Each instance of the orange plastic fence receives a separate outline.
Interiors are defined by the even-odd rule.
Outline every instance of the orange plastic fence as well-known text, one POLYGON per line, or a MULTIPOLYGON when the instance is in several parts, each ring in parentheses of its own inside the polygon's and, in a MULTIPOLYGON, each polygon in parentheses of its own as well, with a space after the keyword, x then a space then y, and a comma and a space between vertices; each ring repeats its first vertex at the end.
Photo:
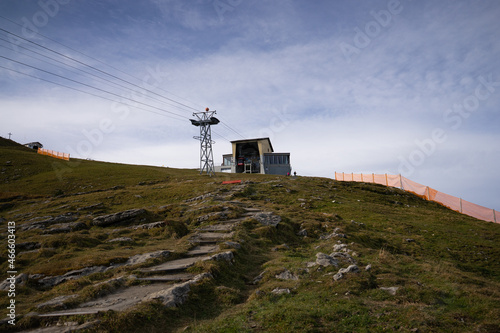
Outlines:
POLYGON ((69 161, 70 157, 70 154, 63 153, 51 150, 50 150, 39 148, 38 151, 39 154, 44 155, 50 156, 56 158, 65 160, 69 161))
POLYGON ((476 218, 481 220, 499 223, 500 222, 497 218, 497 212, 493 209, 487 208, 438 191, 427 186, 415 182, 400 175, 376 174, 367 174, 339 173, 335 172, 335 180, 342 181, 354 181, 359 182, 374 183, 392 187, 396 187, 415 194, 427 200, 437 202, 451 209, 476 218))

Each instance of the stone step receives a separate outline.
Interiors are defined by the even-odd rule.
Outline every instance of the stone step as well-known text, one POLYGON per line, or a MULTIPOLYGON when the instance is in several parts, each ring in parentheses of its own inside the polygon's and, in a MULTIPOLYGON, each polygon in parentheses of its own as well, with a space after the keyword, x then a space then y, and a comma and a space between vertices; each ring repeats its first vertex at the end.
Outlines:
POLYGON ((139 269, 139 271, 144 273, 163 272, 175 271, 184 270, 194 265, 198 261, 209 258, 205 256, 197 256, 194 257, 179 259, 166 262, 162 264, 150 267, 139 269))
POLYGON ((195 256, 208 254, 219 251, 219 246, 217 245, 207 245, 203 246, 196 246, 186 253, 191 256, 195 256))
POLYGON ((158 282, 165 282, 182 281, 186 281, 191 279, 195 276, 194 274, 186 273, 180 273, 176 274, 172 274, 159 276, 153 276, 141 278, 137 278, 137 280, 141 281, 158 282))
POLYGON ((197 233, 192 236, 189 240, 190 242, 207 243, 212 243, 229 239, 233 237, 234 236, 234 232, 225 233, 217 232, 204 232, 202 233, 197 233))
POLYGON ((230 222, 229 221, 215 225, 211 225, 197 229, 200 231, 211 232, 223 232, 232 231, 236 226, 236 222, 230 222))
POLYGON ((98 314, 96 313, 111 310, 118 311, 122 311, 139 303, 148 295, 171 287, 173 284, 154 284, 134 286, 127 288, 121 289, 110 295, 81 304, 78 308, 67 310, 56 311, 51 313, 39 314, 40 317, 54 317, 78 315, 98 314))

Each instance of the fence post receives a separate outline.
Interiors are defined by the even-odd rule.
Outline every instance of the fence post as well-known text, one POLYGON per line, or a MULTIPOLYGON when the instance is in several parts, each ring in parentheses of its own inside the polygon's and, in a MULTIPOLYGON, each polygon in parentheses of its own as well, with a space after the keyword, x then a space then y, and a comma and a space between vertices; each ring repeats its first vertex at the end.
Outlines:
POLYGON ((361 172, 361 182, 363 182, 363 174, 361 172))
POLYGON ((460 213, 462 213, 462 198, 460 198, 460 213))
POLYGON ((385 174, 386 182, 386 186, 388 186, 388 177, 386 172, 385 174))
POLYGON ((429 186, 426 187, 427 193, 427 200, 430 200, 430 195, 429 186))
POLYGON ((343 171, 343 174, 342 181, 345 181, 345 175, 343 171))
POLYGON ((496 214, 496 212, 494 208, 493 211, 494 222, 497 223, 496 214))
POLYGON ((405 190, 404 189, 404 187, 402 181, 402 177, 400 173, 399 175, 400 181, 400 185, 401 189, 405 190))
POLYGON ((372 183, 375 183, 374 178, 374 173, 372 173, 372 183))

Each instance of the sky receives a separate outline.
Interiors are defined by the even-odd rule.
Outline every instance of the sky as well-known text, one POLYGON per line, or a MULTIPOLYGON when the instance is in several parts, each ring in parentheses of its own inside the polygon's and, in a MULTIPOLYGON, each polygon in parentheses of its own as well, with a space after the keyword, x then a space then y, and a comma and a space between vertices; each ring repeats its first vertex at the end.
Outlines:
POLYGON ((493 0, 432 1, 390 0, 379 1, 231 0, 0 0, 0 135, 22 143, 39 141, 48 149, 69 153, 74 157, 114 162, 186 168, 199 168, 199 142, 192 138, 200 133, 188 120, 208 106, 222 122, 212 128, 214 164, 222 163, 222 154, 230 153, 232 140, 269 137, 276 152, 290 152, 292 168, 298 175, 334 178, 335 172, 400 174, 414 181, 483 206, 500 210, 500 2, 493 0))

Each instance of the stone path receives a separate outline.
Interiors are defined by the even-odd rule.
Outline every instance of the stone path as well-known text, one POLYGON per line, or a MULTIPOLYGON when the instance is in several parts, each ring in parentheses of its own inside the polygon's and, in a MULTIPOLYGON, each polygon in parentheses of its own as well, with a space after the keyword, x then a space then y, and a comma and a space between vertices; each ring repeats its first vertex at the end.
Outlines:
MULTIPOLYGON (((232 260, 233 256, 232 251, 220 252, 219 243, 231 241, 232 244, 240 244, 233 242, 234 230, 241 221, 262 212, 256 208, 243 208, 247 211, 242 218, 220 221, 216 224, 198 228, 189 239, 189 243, 193 244, 193 248, 185 254, 189 257, 169 261, 150 267, 139 269, 143 276, 138 278, 131 276, 137 280, 151 282, 146 285, 138 285, 119 289, 109 295, 83 303, 72 309, 51 312, 38 315, 42 317, 59 317, 63 316, 95 314, 99 312, 108 310, 121 311, 128 309, 142 302, 157 299, 167 306, 174 306, 182 303, 187 298, 190 284, 198 282, 202 279, 212 277, 207 273, 196 275, 185 272, 185 270, 200 261, 209 260, 232 260)), ((60 332, 67 331, 68 327, 62 327, 58 331, 55 326, 29 331, 31 333, 60 332)), ((244 186, 233 186, 230 193, 243 190, 244 186)), ((230 202, 245 207, 242 202, 230 202)), ((227 195, 223 200, 231 195, 227 195)))

